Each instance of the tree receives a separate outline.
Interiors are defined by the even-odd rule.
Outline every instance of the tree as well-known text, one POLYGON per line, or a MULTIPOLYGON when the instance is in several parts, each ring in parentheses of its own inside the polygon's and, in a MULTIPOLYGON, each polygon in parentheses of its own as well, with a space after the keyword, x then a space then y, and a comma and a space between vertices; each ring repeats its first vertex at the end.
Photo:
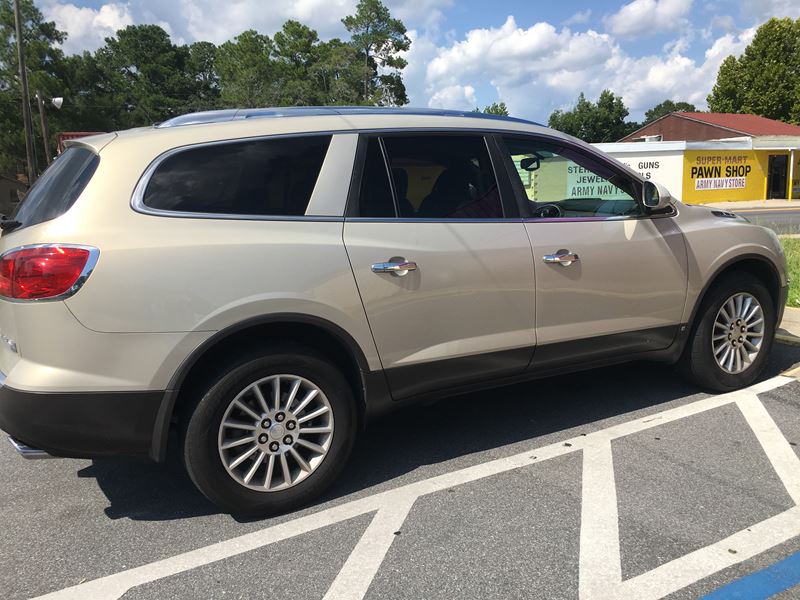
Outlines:
POLYGON ((495 102, 490 105, 485 107, 482 111, 478 108, 474 108, 473 112, 482 112, 486 114, 490 114, 504 116, 510 116, 506 104, 503 102, 495 102))
POLYGON ((358 51, 350 44, 336 38, 318 46, 318 60, 310 67, 309 71, 319 91, 320 105, 357 105, 361 100, 361 78, 360 57, 358 51))
POLYGON ((131 25, 117 32, 115 37, 107 38, 105 46, 98 50, 96 58, 108 81, 110 93, 115 96, 121 108, 118 124, 127 127, 149 124, 167 119, 183 112, 193 92, 193 82, 188 73, 189 53, 188 47, 173 44, 168 33, 158 25, 131 25))
POLYGON ((696 108, 693 104, 681 101, 677 102, 667 99, 649 110, 645 112, 645 120, 643 126, 657 119, 677 111, 684 112, 696 112, 696 108))
POLYGON ((232 40, 224 43, 218 47, 216 59, 216 69, 219 76, 222 90, 221 97, 224 106, 239 107, 277 106, 281 94, 280 83, 277 75, 278 67, 273 57, 274 43, 268 36, 260 34, 254 30, 247 30, 232 40))
POLYGON ((294 20, 289 20, 283 26, 282 30, 276 33, 273 39, 274 43, 274 55, 279 64, 276 75, 282 80, 280 104, 289 105, 313 105, 320 104, 320 91, 313 78, 309 77, 310 68, 317 62, 319 54, 319 39, 316 31, 294 20))
MULTIPOLYGON (((25 171, 25 145, 21 105, 21 92, 18 77, 17 46, 14 23, 13 0, 0 0, 0 98, 0 172, 12 176, 25 171)), ((20 10, 31 98, 37 89, 47 96, 61 95, 64 56, 58 45, 66 39, 65 34, 56 28, 55 23, 46 21, 32 0, 20 0, 20 10)), ((40 167, 46 165, 37 120, 34 118, 34 147, 40 167)))
POLYGON ((187 73, 191 81, 192 94, 189 103, 193 110, 208 110, 219 107, 220 89, 219 77, 216 71, 216 62, 217 48, 212 42, 201 41, 188 45, 187 73))
POLYGON ((752 41, 739 58, 730 55, 721 64, 714 87, 707 99, 710 110, 716 112, 749 113, 800 125, 800 27, 800 19, 785 18, 781 19, 772 18, 759 27, 752 41))
POLYGON ((626 123, 625 119, 629 113, 621 98, 615 95, 609 90, 603 90, 596 104, 586 99, 583 93, 580 94, 575 107, 568 111, 556 110, 550 115, 548 123, 550 127, 592 143, 617 141, 639 127, 637 123, 626 123))
POLYGON ((406 35, 406 29, 401 20, 391 17, 389 10, 380 0, 359 0, 356 10, 356 14, 345 17, 342 21, 351 36, 351 45, 362 53, 363 67, 363 102, 369 104, 407 104, 405 88, 399 73, 408 63, 399 53, 409 49, 411 41, 406 35), (378 73, 379 69, 384 71, 388 68, 395 71, 378 73))

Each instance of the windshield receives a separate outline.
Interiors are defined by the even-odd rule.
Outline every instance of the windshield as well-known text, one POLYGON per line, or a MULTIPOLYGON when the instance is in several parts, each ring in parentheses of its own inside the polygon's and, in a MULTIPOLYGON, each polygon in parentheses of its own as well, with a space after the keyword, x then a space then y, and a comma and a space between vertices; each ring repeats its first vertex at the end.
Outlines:
POLYGON ((21 228, 54 219, 63 214, 72 206, 92 177, 99 163, 99 157, 88 148, 80 146, 72 146, 59 156, 35 183, 18 207, 12 218, 21 223, 21 228))

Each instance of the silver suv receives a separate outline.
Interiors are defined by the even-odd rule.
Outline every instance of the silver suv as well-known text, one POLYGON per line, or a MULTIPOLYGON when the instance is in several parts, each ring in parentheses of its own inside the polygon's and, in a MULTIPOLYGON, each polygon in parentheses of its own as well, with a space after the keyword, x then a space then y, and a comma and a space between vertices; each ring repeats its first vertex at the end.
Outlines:
POLYGON ((5 374, 0 396, 0 424, 22 454, 66 456, 139 455, 163 461, 169 440, 177 441, 192 479, 206 496, 225 510, 257 516, 293 509, 319 495, 341 472, 359 430, 373 417, 419 400, 636 359, 672 362, 704 389, 723 391, 751 384, 763 369, 783 307, 787 283, 785 260, 776 235, 733 214, 676 203, 666 191, 585 143, 530 122, 468 113, 334 107, 219 111, 186 115, 156 126, 76 140, 41 177, 13 217, 2 222, 0 269, 0 370, 5 374))

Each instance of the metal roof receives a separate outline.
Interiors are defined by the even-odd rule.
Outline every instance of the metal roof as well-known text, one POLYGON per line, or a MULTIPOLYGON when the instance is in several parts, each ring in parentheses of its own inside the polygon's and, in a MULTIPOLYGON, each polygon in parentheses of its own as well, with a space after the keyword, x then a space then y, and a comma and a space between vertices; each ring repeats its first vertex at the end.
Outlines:
POLYGON ((700 122, 753 136, 778 135, 788 135, 795 136, 800 135, 800 126, 752 114, 712 113, 690 112, 677 112, 673 114, 679 117, 700 122))
POLYGON ((542 126, 538 123, 518 118, 484 113, 442 109, 385 107, 345 106, 311 106, 307 107, 285 107, 238 109, 226 109, 191 113, 173 118, 156 125, 157 128, 167 128, 198 124, 218 123, 257 118, 277 118, 282 117, 336 115, 342 116, 355 115, 424 115, 446 117, 464 117, 523 123, 542 126))

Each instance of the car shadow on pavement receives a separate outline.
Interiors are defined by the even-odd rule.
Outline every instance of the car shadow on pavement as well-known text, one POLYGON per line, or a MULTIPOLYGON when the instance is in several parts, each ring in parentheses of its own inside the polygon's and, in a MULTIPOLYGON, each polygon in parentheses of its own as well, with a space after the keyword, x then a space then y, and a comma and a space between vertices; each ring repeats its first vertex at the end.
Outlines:
MULTIPOLYGON (((633 363, 550 378, 444 399, 436 403, 412 405, 370 425, 360 438, 347 467, 338 481, 316 504, 321 504, 400 477, 418 468, 521 442, 532 442, 541 436, 585 426, 589 432, 593 423, 701 393, 683 381, 670 366, 642 362, 633 363)), ((210 515, 220 512, 196 490, 174 453, 166 466, 144 461, 109 459, 98 459, 77 474, 81 477, 94 477, 111 504, 106 510, 107 517, 160 521, 210 515)), ((774 376, 800 362, 800 347, 781 345, 774 349, 762 379, 774 376)))
POLYGON ((94 459, 91 465, 79 471, 77 476, 95 478, 98 485, 111 504, 105 510, 106 515, 112 519, 126 518, 134 520, 146 520, 151 521, 180 519, 215 514, 221 512, 196 489, 180 463, 174 457, 165 464, 160 464, 144 459, 94 459))

